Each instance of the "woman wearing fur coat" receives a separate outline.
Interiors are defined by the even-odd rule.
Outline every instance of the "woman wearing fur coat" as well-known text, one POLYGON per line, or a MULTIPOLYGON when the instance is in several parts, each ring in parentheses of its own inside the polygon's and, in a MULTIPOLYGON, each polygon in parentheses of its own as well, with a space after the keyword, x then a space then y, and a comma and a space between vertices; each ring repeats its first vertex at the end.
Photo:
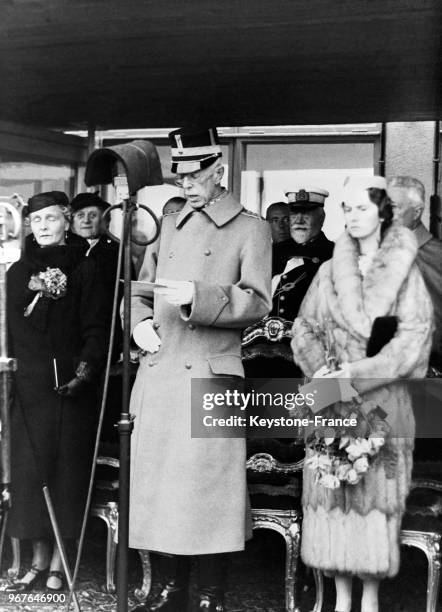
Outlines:
POLYGON ((336 243, 332 259, 322 264, 302 304, 298 318, 294 321, 292 347, 295 360, 307 377, 325 376, 326 348, 320 332, 326 331, 331 337, 341 377, 350 379, 364 402, 369 401, 381 407, 386 421, 393 432, 362 479, 356 484, 343 483, 337 488, 328 488, 315 481, 314 471, 309 466, 304 467, 302 558, 306 564, 335 577, 336 593, 336 612, 351 612, 352 576, 359 576, 363 581, 361 612, 378 612, 378 586, 381 578, 394 576, 399 570, 399 533, 411 476, 413 443, 415 427, 411 401, 404 379, 425 377, 431 344, 432 320, 432 304, 415 262, 417 245, 411 230, 392 224, 392 209, 386 194, 386 182, 382 177, 354 177, 345 181, 343 207, 346 229, 336 243), (375 318, 396 317, 397 328, 376 355, 367 357, 367 347, 375 318))

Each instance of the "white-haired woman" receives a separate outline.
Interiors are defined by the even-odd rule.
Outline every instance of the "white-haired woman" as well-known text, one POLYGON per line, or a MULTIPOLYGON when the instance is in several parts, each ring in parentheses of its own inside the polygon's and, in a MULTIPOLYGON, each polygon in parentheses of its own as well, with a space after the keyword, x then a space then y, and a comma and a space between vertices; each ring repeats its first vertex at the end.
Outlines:
POLYGON ((414 236, 407 228, 394 226, 391 204, 386 194, 386 181, 381 177, 353 177, 347 178, 344 188, 343 208, 346 229, 336 243, 332 259, 322 265, 305 298, 293 327, 292 347, 295 360, 308 377, 325 377, 326 348, 334 350, 341 376, 351 379, 366 406, 380 406, 391 435, 358 483, 350 484, 355 474, 335 488, 329 488, 315 480, 315 471, 307 462, 304 469, 302 557, 305 563, 335 577, 337 612, 350 612, 352 604, 352 576, 359 576, 363 581, 361 612, 378 612, 378 585, 382 578, 395 576, 399 568, 399 533, 411 476, 414 429, 414 417, 405 379, 425 376, 431 344, 432 308, 429 296, 415 262, 417 246, 414 236), (328 346, 324 339, 323 332, 329 337, 328 346))
POLYGON ((32 540, 33 552, 31 567, 18 581, 7 588, 9 592, 20 592, 39 587, 44 581, 49 589, 59 590, 62 586, 61 560, 54 538, 42 490, 43 483, 48 486, 62 538, 75 538, 79 536, 92 455, 96 416, 95 379, 102 363, 105 345, 101 290, 95 263, 84 255, 88 243, 69 234, 69 210, 57 192, 46 192, 32 197, 28 204, 28 213, 32 235, 27 237, 23 256, 8 270, 8 326, 12 353, 17 360, 11 421, 12 441, 12 507, 8 523, 8 532, 11 537, 32 540))

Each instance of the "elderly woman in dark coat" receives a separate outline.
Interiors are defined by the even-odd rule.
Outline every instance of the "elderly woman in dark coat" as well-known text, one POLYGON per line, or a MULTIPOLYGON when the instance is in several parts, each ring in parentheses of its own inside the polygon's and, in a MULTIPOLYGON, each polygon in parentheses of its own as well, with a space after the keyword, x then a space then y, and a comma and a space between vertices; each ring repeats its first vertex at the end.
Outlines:
MULTIPOLYGON (((336 375, 352 380, 366 406, 381 406, 391 433, 383 438, 372 438, 372 443, 385 440, 371 466, 355 445, 351 452, 360 457, 361 480, 356 479, 355 468, 340 474, 327 473, 328 480, 318 481, 308 462, 316 457, 310 449, 304 470, 302 558, 306 564, 335 576, 337 612, 350 612, 353 575, 363 579, 361 612, 378 612, 378 584, 382 578, 395 576, 399 568, 399 533, 411 477, 413 442, 415 428, 410 396, 404 379, 425 377, 431 344, 432 320, 432 304, 416 264, 417 244, 411 231, 391 224, 392 210, 386 194, 386 183, 382 177, 367 177, 351 177, 346 184, 343 206, 346 230, 336 242, 332 259, 321 266, 305 298, 294 324, 292 345, 295 360, 306 375, 319 378, 329 375, 323 367, 326 361, 326 346, 319 332, 326 332, 340 368, 336 375), (390 332, 380 335, 375 333, 380 324, 390 332), (376 350, 367 349, 377 343, 376 350)), ((345 410, 345 402, 335 409, 345 410)))
POLYGON ((32 197, 29 201, 29 217, 33 238, 27 240, 24 255, 8 270, 8 321, 11 351, 17 360, 12 413, 12 506, 8 526, 9 536, 21 539, 31 539, 33 546, 32 565, 28 572, 7 590, 18 592, 30 590, 47 578, 47 587, 57 590, 62 587, 61 561, 58 548, 53 546, 53 534, 42 491, 43 482, 48 486, 62 538, 79 538, 91 464, 96 422, 96 387, 94 383, 103 361, 105 344, 101 289, 94 260, 84 257, 87 242, 68 240, 69 210, 60 204, 51 191, 32 197))

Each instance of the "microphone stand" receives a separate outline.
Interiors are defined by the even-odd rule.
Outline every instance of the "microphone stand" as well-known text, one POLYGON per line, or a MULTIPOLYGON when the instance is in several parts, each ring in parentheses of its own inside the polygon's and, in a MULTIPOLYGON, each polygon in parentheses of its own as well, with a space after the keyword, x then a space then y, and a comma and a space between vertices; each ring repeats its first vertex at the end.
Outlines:
MULTIPOLYGON (((122 237, 124 244, 120 246, 119 254, 124 253, 124 304, 122 405, 120 419, 117 425, 120 443, 118 547, 117 566, 117 612, 126 612, 128 588, 127 568, 128 560, 130 452, 130 437, 133 430, 134 418, 129 412, 130 388, 130 353, 131 331, 130 327, 131 307, 131 242, 141 246, 146 246, 156 240, 159 234, 160 226, 157 218, 152 210, 146 206, 137 204, 135 198, 138 191, 145 187, 163 184, 160 159, 154 145, 147 140, 135 140, 131 142, 95 150, 89 157, 86 169, 85 182, 88 187, 112 183, 117 189, 117 200, 122 204, 115 205, 106 210, 106 216, 115 208, 122 208, 122 237), (156 227, 154 236, 150 240, 142 241, 132 238, 132 223, 134 212, 138 209, 144 209, 152 218, 156 227)), ((108 235, 114 239, 118 239, 107 230, 108 235)))
MULTIPOLYGON (((117 594, 117 612, 128 612, 128 573, 129 515, 130 471, 131 436, 134 425, 134 416, 129 413, 130 395, 131 390, 130 379, 131 312, 131 279, 132 275, 131 242, 141 246, 146 246, 156 240, 159 234, 160 228, 159 222, 154 212, 148 206, 137 204, 133 198, 129 197, 120 204, 110 207, 104 214, 108 215, 116 208, 122 208, 124 263, 123 326, 123 368, 122 391, 122 408, 117 427, 119 435, 120 461, 119 474, 118 535, 117 572, 116 588, 117 594), (132 237, 132 229, 133 215, 138 209, 142 209, 149 213, 155 224, 155 235, 149 240, 143 242, 132 237)), ((114 239, 118 239, 108 230, 108 235, 114 239)))
POLYGON ((130 393, 130 349, 131 327, 131 261, 132 217, 136 207, 130 198, 123 202, 122 212, 123 220, 124 262, 124 293, 123 302, 124 306, 123 315, 123 368, 122 391, 122 410, 117 426, 119 434, 120 462, 119 474, 118 537, 117 570, 117 612, 127 612, 128 606, 127 598, 128 592, 128 570, 129 520, 129 496, 131 437, 134 425, 134 416, 129 413, 130 393))

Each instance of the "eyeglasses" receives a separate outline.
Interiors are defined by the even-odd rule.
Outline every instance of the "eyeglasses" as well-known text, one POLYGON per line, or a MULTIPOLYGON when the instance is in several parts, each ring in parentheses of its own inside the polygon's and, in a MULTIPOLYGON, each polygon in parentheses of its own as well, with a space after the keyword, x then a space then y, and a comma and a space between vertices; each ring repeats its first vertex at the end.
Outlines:
POLYGON ((193 185, 196 183, 199 184, 211 176, 214 172, 208 173, 204 173, 203 169, 192 173, 178 174, 174 181, 177 186, 183 187, 185 180, 187 180, 188 184, 193 185))

